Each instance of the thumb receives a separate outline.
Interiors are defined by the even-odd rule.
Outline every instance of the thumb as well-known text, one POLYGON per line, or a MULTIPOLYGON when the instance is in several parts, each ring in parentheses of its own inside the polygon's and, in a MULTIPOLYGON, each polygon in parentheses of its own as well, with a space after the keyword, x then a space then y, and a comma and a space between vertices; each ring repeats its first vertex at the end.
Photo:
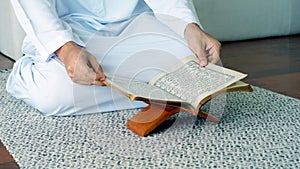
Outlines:
POLYGON ((105 74, 104 74, 102 69, 100 65, 99 65, 97 69, 96 70, 96 74, 100 76, 99 77, 100 81, 104 81, 106 78, 105 74))
POLYGON ((95 57, 92 55, 90 57, 90 62, 93 69, 96 74, 96 79, 103 81, 105 80, 105 74, 103 72, 102 68, 95 57))
POLYGON ((198 50, 195 54, 198 58, 200 66, 203 67, 205 67, 208 63, 207 56, 206 58, 205 51, 203 50, 198 50))

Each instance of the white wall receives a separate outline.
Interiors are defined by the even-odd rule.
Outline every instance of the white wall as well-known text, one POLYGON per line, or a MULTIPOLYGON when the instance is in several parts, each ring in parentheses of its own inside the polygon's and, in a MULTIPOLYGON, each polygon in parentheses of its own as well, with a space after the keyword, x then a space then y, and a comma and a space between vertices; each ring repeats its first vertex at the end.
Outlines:
POLYGON ((0 3, 0 51, 4 54, 10 57, 15 60, 22 56, 21 47, 23 38, 25 37, 25 34, 18 22, 16 18, 13 10, 10 3, 10 0, 1 0, 0 3))

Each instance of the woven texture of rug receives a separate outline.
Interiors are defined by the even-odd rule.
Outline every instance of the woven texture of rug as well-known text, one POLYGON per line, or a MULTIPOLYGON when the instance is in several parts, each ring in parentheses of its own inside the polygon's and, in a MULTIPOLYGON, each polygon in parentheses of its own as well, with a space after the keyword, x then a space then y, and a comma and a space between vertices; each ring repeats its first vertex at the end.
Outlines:
POLYGON ((5 89, 5 84, 10 71, 0 70, 0 138, 21 168, 245 168, 299 168, 300 158, 300 100, 281 95, 258 87, 253 87, 253 92, 230 93, 226 94, 226 104, 220 124, 217 125, 186 113, 181 114, 168 120, 161 129, 144 138, 137 136, 126 128, 126 121, 140 110, 129 110, 72 117, 44 117, 36 110, 9 95, 5 89))

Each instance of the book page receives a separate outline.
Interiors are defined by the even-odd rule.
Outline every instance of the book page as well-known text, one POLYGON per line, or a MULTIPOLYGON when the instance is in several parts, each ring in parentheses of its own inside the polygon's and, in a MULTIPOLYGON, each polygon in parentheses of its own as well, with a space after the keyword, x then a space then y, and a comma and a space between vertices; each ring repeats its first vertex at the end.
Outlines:
POLYGON ((182 100, 176 96, 169 93, 161 89, 146 82, 139 80, 135 79, 131 79, 123 77, 116 76, 106 75, 106 85, 110 86, 116 90, 117 90, 122 93, 128 97, 132 100, 137 99, 138 101, 137 97, 141 98, 145 98, 147 100, 169 101, 178 102, 182 102, 182 100))
POLYGON ((194 106, 196 108, 202 99, 219 91, 225 88, 235 82, 247 76, 245 74, 224 68, 213 64, 208 64, 205 68, 199 67, 198 59, 193 56, 189 56, 180 63, 172 67, 166 72, 162 72, 156 75, 150 82, 150 83, 180 98, 194 106))

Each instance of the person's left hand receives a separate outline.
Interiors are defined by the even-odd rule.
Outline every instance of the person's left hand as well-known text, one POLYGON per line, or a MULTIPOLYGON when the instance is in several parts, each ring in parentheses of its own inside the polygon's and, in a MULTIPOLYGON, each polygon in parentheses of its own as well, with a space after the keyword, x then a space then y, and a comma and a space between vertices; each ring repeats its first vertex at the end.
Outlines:
POLYGON ((202 30, 198 25, 194 23, 189 23, 186 27, 184 34, 185 38, 187 41, 188 46, 193 53, 197 56, 199 60, 200 66, 205 67, 208 63, 208 62, 216 64, 220 59, 219 54, 220 56, 221 43, 207 33, 202 30))

